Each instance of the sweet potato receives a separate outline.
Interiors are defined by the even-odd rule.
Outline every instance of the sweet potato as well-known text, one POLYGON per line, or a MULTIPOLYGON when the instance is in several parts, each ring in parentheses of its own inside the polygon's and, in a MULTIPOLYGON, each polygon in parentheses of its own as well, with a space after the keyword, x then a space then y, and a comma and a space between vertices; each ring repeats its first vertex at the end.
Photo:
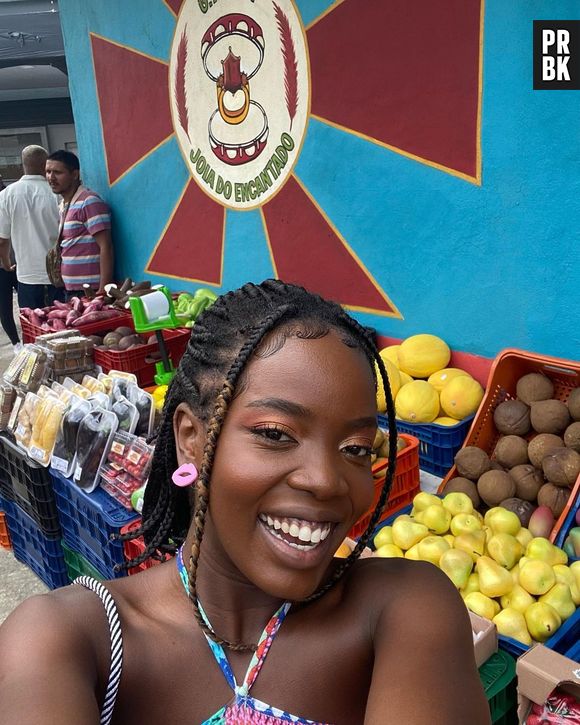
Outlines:
POLYGON ((64 320, 61 318, 51 319, 52 325, 52 329, 56 331, 61 331, 66 329, 66 325, 64 320))
POLYGON ((74 310, 70 310, 67 315, 65 322, 66 326, 69 327, 74 326, 74 322, 81 316, 80 313, 74 310))
POLYGON ((75 296, 70 299, 70 302, 72 309, 78 312, 82 313, 84 307, 83 302, 79 297, 75 296))
POLYGON ((117 317, 120 315, 116 310, 109 309, 105 310, 102 310, 90 312, 84 314, 75 321, 75 327, 76 327, 101 321, 107 319, 117 317))
POLYGON ((57 309, 58 310, 62 310, 69 311, 70 309, 70 305, 66 303, 62 302, 56 299, 53 303, 53 308, 57 309))
POLYGON ((67 309, 55 309, 48 313, 47 318, 49 320, 62 319, 66 319, 70 311, 67 309))

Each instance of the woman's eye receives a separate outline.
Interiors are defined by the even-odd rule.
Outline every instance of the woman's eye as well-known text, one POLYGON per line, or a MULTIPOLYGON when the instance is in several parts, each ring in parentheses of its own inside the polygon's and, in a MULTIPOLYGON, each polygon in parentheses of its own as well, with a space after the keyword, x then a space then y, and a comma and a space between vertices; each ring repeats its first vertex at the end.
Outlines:
POLYGON ((343 448, 343 450, 348 455, 361 458, 370 457, 372 451, 370 446, 353 445, 349 445, 343 448))
POLYGON ((287 442, 291 440, 290 436, 282 430, 278 428, 274 427, 269 427, 265 428, 254 428, 253 433, 259 437, 268 441, 275 442, 287 442))

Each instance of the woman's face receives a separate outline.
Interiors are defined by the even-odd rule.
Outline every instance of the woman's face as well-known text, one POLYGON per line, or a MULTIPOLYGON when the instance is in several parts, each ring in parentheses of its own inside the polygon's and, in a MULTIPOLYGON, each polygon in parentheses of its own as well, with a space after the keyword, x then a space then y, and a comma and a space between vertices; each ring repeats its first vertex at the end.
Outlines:
POLYGON ((221 545, 238 570, 259 588, 277 597, 299 600, 313 593, 321 582, 335 551, 351 527, 372 503, 373 489, 370 454, 376 428, 376 407, 374 383, 369 363, 361 351, 347 347, 333 330, 320 339, 287 338, 281 349, 268 357, 254 358, 247 366, 243 388, 231 404, 219 440, 212 474, 209 513, 221 545))

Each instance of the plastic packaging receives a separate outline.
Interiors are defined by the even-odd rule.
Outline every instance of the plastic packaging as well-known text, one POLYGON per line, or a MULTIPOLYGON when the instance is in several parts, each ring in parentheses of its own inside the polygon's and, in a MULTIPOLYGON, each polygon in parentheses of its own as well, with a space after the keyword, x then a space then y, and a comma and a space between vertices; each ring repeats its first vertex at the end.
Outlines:
POLYGON ((132 508, 131 498, 133 493, 144 486, 148 478, 153 456, 153 447, 149 445, 141 438, 118 430, 115 435, 106 461, 101 468, 101 486, 112 496, 128 509, 132 508))
POLYGON ((66 478, 70 477, 74 469, 77 450, 77 436, 79 427, 83 419, 92 410, 90 402, 74 395, 70 403, 69 407, 65 412, 62 419, 60 429, 51 458, 51 467, 60 473, 66 478))
POLYGON ((111 400, 107 394, 103 392, 98 392, 91 395, 88 400, 94 410, 99 407, 107 410, 111 410, 111 400))
POLYGON ((132 403, 124 396, 119 396, 112 405, 110 409, 114 412, 118 419, 118 430, 131 434, 134 432, 139 419, 139 414, 136 406, 132 403))
POLYGON ((6 430, 9 422, 14 403, 16 399, 16 389, 11 385, 4 382, 0 382, 0 430, 6 430))
POLYGON ((75 382, 72 378, 66 377, 62 384, 64 388, 70 391, 76 395, 82 398, 87 399, 91 396, 91 391, 79 383, 75 382))
POLYGON ((526 719, 526 725, 580 725, 580 703, 576 697, 557 688, 558 689, 554 690, 543 704, 538 704, 534 703, 530 713, 526 719))
POLYGON ((54 381, 51 385, 51 389, 57 396, 59 400, 67 405, 70 403, 72 398, 74 394, 69 390, 65 388, 61 383, 54 381))
POLYGON ((155 406, 153 396, 148 392, 140 388, 136 385, 129 385, 127 391, 127 399, 136 406, 138 413, 138 420, 134 432, 139 436, 146 438, 150 436, 153 430, 155 418, 155 406))
POLYGON ((28 452, 31 458, 46 467, 49 465, 56 440, 66 408, 65 404, 58 400, 58 398, 49 395, 42 399, 35 412, 28 452))
POLYGON ((16 390, 16 396, 12 408, 6 429, 10 433, 14 436, 16 428, 18 424, 18 415, 22 406, 24 402, 25 397, 20 391, 16 390))
POLYGON ((81 422, 78 430, 77 441, 77 455, 75 464, 73 480, 77 485, 88 493, 92 492, 98 485, 99 477, 99 470, 107 455, 114 435, 117 429, 118 421, 114 413, 101 408, 97 408, 86 415, 81 422))
POLYGON ((16 386, 27 359, 28 355, 26 348, 24 346, 15 356, 11 361, 3 374, 3 380, 8 383, 16 386))
POLYGON ((89 390, 90 390, 92 394, 97 393, 106 393, 106 389, 104 383, 91 375, 85 375, 80 383, 89 390))
POLYGON ((20 447, 27 451, 30 442, 37 409, 41 401, 35 393, 27 393, 25 399, 19 410, 17 417, 16 427, 14 432, 15 440, 20 447))
POLYGON ((27 345, 24 349, 27 355, 24 365, 18 377, 17 386, 24 392, 36 392, 43 382, 47 381, 50 368, 50 358, 48 353, 40 347, 33 345, 27 345))
POLYGON ((145 485, 135 490, 131 496, 131 505, 134 510, 140 514, 142 513, 146 484, 145 485))

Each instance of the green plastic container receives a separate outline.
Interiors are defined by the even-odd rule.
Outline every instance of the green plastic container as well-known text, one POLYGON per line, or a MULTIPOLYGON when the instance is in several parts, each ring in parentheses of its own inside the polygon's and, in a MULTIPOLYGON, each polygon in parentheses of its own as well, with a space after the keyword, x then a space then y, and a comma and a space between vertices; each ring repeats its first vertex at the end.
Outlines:
POLYGON ((479 669, 479 674, 490 708, 492 723, 496 725, 517 725, 518 721, 517 714, 517 697, 516 662, 514 658, 506 652, 500 649, 489 658, 479 669))
POLYGON ((64 559, 67 572, 70 582, 82 575, 86 575, 99 580, 103 580, 104 576, 88 562, 84 558, 82 555, 74 551, 62 540, 61 543, 64 553, 64 559))

